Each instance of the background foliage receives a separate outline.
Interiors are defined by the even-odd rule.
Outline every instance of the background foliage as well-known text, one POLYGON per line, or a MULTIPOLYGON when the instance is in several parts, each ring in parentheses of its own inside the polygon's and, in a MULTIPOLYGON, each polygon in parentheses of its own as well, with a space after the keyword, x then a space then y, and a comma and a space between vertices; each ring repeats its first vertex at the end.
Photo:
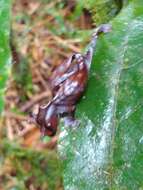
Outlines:
POLYGON ((61 170, 60 163, 55 152, 51 151, 35 151, 31 149, 27 149, 23 147, 21 147, 17 144, 15 143, 11 143, 11 145, 8 141, 4 140, 2 144, 0 146, 0 155, 4 155, 2 156, 4 157, 1 156, 1 163, 0 163, 2 166, 0 171, 2 187, 6 190, 12 189, 13 190, 33 189, 40 189, 44 190, 51 189, 61 189, 61 170), (11 182, 12 183, 9 183, 10 179, 9 180, 10 176, 12 177, 11 182))
POLYGON ((9 43, 10 31, 10 27, 11 5, 10 0, 1 0, 0 3, 0 115, 4 106, 4 95, 6 83, 11 66, 11 61, 10 52, 9 43))
POLYGON ((0 190, 21 190, 32 189, 36 190, 45 189, 59 190, 63 189, 62 182, 62 170, 58 159, 56 147, 57 143, 58 135, 50 139, 46 138, 43 140, 40 136, 39 129, 33 124, 28 123, 29 117, 29 112, 34 111, 42 104, 50 100, 51 94, 48 85, 48 79, 53 68, 64 60, 74 51, 80 52, 81 48, 85 42, 83 39, 88 39, 88 33, 87 29, 91 28, 91 19, 89 14, 81 10, 77 13, 76 11, 72 12, 77 5, 76 2, 41 0, 14 0, 12 6, 12 17, 11 14, 11 1, 2 1, 0 3, 0 49, 1 47, 0 56, 0 86, 1 100, 0 109, 3 110, 3 117, 0 118, 0 175, 0 190), (12 52, 12 72, 11 72, 9 44, 10 44, 12 52), (8 84, 5 83, 8 78, 8 84), (8 76, 9 72, 13 73, 8 76), (85 23, 87 19, 89 23, 85 23), (1 98, 5 93, 5 97, 1 98))
POLYGON ((100 23, 105 23, 109 21, 113 18, 119 13, 123 6, 125 6, 127 4, 128 0, 87 0, 81 1, 83 0, 78 0, 79 4, 82 8, 86 8, 87 9, 91 12, 94 24, 97 25, 102 24, 100 23))

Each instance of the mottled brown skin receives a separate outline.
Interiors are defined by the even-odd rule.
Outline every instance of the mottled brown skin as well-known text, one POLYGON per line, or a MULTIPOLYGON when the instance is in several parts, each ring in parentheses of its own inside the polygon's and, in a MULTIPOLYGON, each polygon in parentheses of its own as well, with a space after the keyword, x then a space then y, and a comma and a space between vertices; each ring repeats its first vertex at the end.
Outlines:
POLYGON ((68 60, 59 66, 54 70, 50 80, 50 83, 51 89, 53 93, 53 97, 51 101, 45 106, 41 106, 38 113, 36 117, 36 121, 39 125, 40 126, 40 130, 43 136, 48 135, 48 136, 52 136, 56 134, 58 123, 58 121, 60 117, 64 117, 65 119, 65 123, 70 126, 74 126, 78 124, 77 123, 74 117, 77 102, 78 102, 81 97, 82 96, 87 84, 88 76, 88 71, 89 71, 93 53, 96 45, 96 40, 99 34, 103 32, 105 33, 110 31, 111 27, 110 25, 101 25, 93 35, 93 36, 89 45, 87 52, 83 55, 76 53, 71 56, 68 60))
POLYGON ((75 72, 65 80, 61 83, 58 89, 54 98, 53 99, 53 103, 57 105, 74 105, 81 96, 85 89, 86 83, 87 85, 88 74, 87 65, 86 67, 85 61, 82 55, 78 54, 80 58, 80 60, 77 59, 73 66, 72 64, 72 70, 76 71, 75 72))
POLYGON ((66 80, 67 76, 65 75, 74 69, 72 67, 73 65, 74 55, 71 56, 63 63, 58 66, 54 69, 52 74, 50 78, 50 84, 52 92, 55 94, 56 92, 59 88, 62 82, 66 80))
POLYGON ((47 105, 49 106, 43 107, 39 107, 39 109, 38 113, 36 117, 36 122, 39 124, 40 128, 40 129, 42 136, 54 136, 56 134, 57 130, 58 122, 58 117, 56 113, 55 115, 55 106, 51 104, 47 105))
MULTIPOLYGON (((64 80, 60 81, 60 83, 56 83, 56 79, 54 84, 53 82, 53 86, 51 85, 53 89, 57 89, 55 91, 55 95, 52 100, 47 106, 41 107, 40 106, 39 111, 36 118, 36 122, 40 125, 40 130, 43 136, 47 135, 50 136, 54 136, 57 130, 58 120, 58 118, 63 116, 64 114, 67 118, 69 116, 71 122, 70 123, 71 125, 72 119, 74 122, 74 117, 75 107, 76 103, 82 95, 85 89, 86 83, 87 85, 88 72, 87 67, 82 56, 83 55, 76 54, 81 58, 79 59, 75 58, 77 60, 71 59, 77 62, 72 63, 72 61, 68 68, 69 72, 67 70, 67 74, 74 70, 74 73, 73 73, 68 77, 64 80)), ((57 81, 59 78, 58 76, 57 81)), ((57 75, 59 74, 58 72, 57 75)))

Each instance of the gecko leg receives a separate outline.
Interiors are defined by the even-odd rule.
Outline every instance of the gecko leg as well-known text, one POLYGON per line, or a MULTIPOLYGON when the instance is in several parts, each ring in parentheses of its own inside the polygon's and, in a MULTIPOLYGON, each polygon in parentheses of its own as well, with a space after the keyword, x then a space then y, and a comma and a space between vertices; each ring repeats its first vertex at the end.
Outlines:
POLYGON ((57 113, 64 119, 64 123, 67 127, 68 126, 74 127, 79 125, 80 121, 75 119, 75 111, 76 107, 73 105, 67 105, 69 106, 65 105, 57 105, 57 113))

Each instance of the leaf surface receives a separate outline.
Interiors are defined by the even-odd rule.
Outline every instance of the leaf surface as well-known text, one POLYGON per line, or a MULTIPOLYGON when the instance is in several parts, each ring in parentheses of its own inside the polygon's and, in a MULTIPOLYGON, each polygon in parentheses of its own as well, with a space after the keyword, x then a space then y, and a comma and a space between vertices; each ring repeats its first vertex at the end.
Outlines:
POLYGON ((102 35, 97 44, 97 48, 94 55, 87 89, 84 96, 78 106, 77 111, 77 115, 81 121, 81 126, 75 129, 70 129, 66 126, 62 128, 59 144, 59 152, 63 160, 64 176, 64 182, 65 190, 100 190, 105 189, 114 190, 128 190, 143 189, 143 2, 137 0, 133 0, 112 22, 112 32, 106 35, 102 35))

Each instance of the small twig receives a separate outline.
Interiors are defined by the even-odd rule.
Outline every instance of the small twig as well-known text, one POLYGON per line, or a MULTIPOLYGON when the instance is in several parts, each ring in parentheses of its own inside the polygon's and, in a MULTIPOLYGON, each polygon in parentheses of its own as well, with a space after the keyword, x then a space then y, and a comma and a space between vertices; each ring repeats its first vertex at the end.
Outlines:
POLYGON ((81 49, 75 46, 70 43, 68 43, 68 41, 63 39, 58 36, 56 36, 52 34, 53 38, 54 40, 55 38, 55 42, 56 40, 59 44, 63 44, 62 45, 67 47, 73 51, 75 52, 79 52, 77 53, 81 52, 81 49))
POLYGON ((34 129, 35 129, 35 126, 34 125, 30 125, 29 127, 29 124, 27 128, 27 125, 24 125, 24 129, 23 130, 18 132, 17 136, 19 137, 23 137, 24 136, 28 133, 34 129))
POLYGON ((21 106, 20 110, 23 112, 27 111, 27 110, 33 106, 35 104, 45 98, 49 98, 51 95, 51 93, 49 89, 40 94, 36 95, 33 97, 32 98, 32 99, 27 102, 22 106, 21 106))
POLYGON ((35 72, 41 83, 45 90, 49 87, 48 86, 46 82, 42 76, 39 70, 37 69, 36 68, 35 72))
POLYGON ((21 115, 13 112, 8 111, 4 111, 4 115, 9 118, 13 118, 19 120, 28 120, 28 116, 21 115))
POLYGON ((55 49, 57 53, 61 55, 65 58, 68 58, 69 56, 69 54, 59 49, 53 48, 54 49, 55 49))
POLYGON ((46 148, 51 149, 55 148, 55 147, 57 144, 58 136, 57 135, 53 137, 52 137, 50 141, 51 142, 45 143, 39 143, 36 147, 37 150, 48 149, 46 148))
POLYGON ((7 133, 7 137, 9 140, 13 140, 14 138, 13 130, 11 124, 10 119, 8 118, 6 119, 7 133))

